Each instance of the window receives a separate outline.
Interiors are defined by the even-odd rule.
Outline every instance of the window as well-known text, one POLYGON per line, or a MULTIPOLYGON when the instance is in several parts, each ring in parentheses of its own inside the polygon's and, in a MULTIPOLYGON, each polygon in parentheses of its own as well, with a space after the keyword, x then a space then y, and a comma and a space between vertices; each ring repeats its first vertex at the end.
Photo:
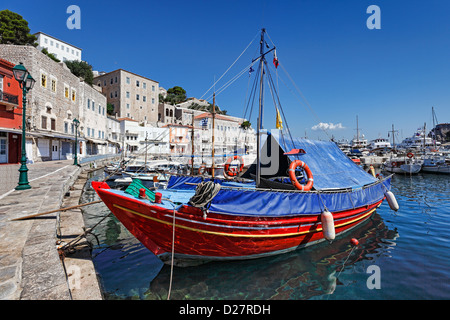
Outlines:
POLYGON ((136 86, 139 87, 140 86, 139 81, 140 80, 136 80, 136 86))
POLYGON ((95 137, 95 131, 93 127, 91 133, 92 133, 92 137, 95 137))
POLYGON ((64 92, 65 98, 69 99, 69 87, 65 85, 64 90, 64 92))
POLYGON ((61 50, 65 51, 64 50, 64 45, 61 45, 61 50))
POLYGON ((76 92, 72 87, 72 94, 71 98, 72 102, 75 102, 76 100, 76 92))
POLYGON ((59 43, 55 43, 56 48, 59 48, 59 43))
POLYGON ((52 118, 51 121, 51 130, 56 130, 56 119, 52 118))
POLYGON ((95 111, 95 101, 92 101, 92 110, 95 111))
POLYGON ((146 89, 146 82, 143 82, 143 88, 146 89))
POLYGON ((53 46, 53 42, 54 41, 50 40, 50 46, 53 46))
POLYGON ((136 100, 140 100, 139 94, 136 94, 136 100))
POLYGON ((113 96, 117 97, 118 96, 118 92, 116 91, 115 90, 115 95, 113 96))
POLYGON ((152 90, 154 93, 155 89, 155 86, 153 84, 152 86, 152 90))
POLYGON ((99 103, 98 110, 99 114, 101 114, 101 106, 99 103))
POLYGON ((152 104, 155 104, 155 100, 156 99, 152 98, 152 104))
POLYGON ((47 118, 46 116, 42 116, 41 119, 41 128, 43 129, 47 129, 47 118))
POLYGON ((51 88, 53 92, 56 92, 56 79, 51 79, 51 88))
POLYGON ((126 94, 126 98, 130 98, 130 92, 127 91, 126 94))
POLYGON ((90 134, 90 129, 88 126, 87 131, 87 135, 89 138, 90 134))
POLYGON ((47 87, 47 75, 45 74, 41 74, 41 86, 43 87, 47 87))
POLYGON ((90 109, 90 106, 91 102, 89 98, 87 101, 87 109, 90 109))
POLYGON ((119 82, 118 81, 117 75, 115 78, 115 83, 119 82))
POLYGON ((64 132, 67 133, 68 133, 68 123, 66 122, 64 122, 64 132))
POLYGON ((143 102, 146 102, 146 96, 143 96, 143 102))
POLYGON ((110 84, 113 84, 113 78, 110 79, 110 84))
POLYGON ((126 77, 126 83, 129 84, 130 84, 130 78, 128 77, 126 77))
POLYGON ((46 37, 44 40, 45 45, 46 44, 48 43, 48 39, 46 37))
POLYGON ((127 109, 130 109, 130 104, 127 103, 126 106, 127 109))

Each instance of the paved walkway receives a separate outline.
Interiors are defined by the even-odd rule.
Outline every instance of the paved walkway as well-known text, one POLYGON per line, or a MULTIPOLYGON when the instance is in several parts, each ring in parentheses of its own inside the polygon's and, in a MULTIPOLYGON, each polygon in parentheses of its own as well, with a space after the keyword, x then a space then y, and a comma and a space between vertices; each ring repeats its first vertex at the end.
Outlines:
POLYGON ((71 299, 70 293, 63 265, 56 250, 55 236, 58 213, 53 213, 29 220, 11 221, 11 219, 52 210, 60 208, 64 196, 70 185, 74 182, 81 170, 78 166, 72 166, 72 160, 46 162, 29 164, 28 178, 32 189, 20 191, 13 190, 18 182, 18 171, 19 165, 0 165, 0 299, 7 300, 57 300, 71 299))

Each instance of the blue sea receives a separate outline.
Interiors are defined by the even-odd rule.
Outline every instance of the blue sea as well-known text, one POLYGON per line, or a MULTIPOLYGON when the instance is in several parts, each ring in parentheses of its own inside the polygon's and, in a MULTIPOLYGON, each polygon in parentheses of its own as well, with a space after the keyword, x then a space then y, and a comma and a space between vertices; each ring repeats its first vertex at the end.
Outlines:
MULTIPOLYGON (((174 300, 367 300, 450 299, 450 175, 422 174, 413 176, 396 174, 392 179, 392 188, 400 207, 398 212, 392 211, 385 200, 370 220, 347 234, 336 239, 332 244, 324 243, 286 254, 254 260, 233 262, 213 262, 193 267, 174 267, 170 298, 174 300), (357 238, 359 246, 352 246, 351 238, 357 238)), ((96 237, 89 237, 94 246, 92 254, 95 267, 100 279, 104 296, 108 299, 166 300, 168 294, 171 271, 170 266, 164 264, 134 238, 111 214, 94 231, 96 237)), ((101 203, 87 207, 84 211, 86 226, 90 227, 111 212, 101 203)), ((97 200, 98 196, 87 183, 82 202, 97 200)), ((91 179, 102 180, 105 175, 101 174, 91 179)))

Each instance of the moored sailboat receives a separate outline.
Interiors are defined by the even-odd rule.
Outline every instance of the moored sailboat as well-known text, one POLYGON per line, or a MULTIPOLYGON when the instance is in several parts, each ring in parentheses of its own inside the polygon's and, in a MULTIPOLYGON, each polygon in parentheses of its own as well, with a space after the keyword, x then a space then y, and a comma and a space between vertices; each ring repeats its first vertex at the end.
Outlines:
MULTIPOLYGON (((360 225, 370 217, 385 198, 390 188, 390 177, 379 180, 358 167, 332 142, 297 139, 284 135, 282 130, 262 130, 261 116, 263 109, 263 89, 260 85, 259 114, 257 128, 257 161, 245 173, 246 177, 255 179, 241 182, 221 179, 186 176, 171 176, 167 189, 149 195, 145 189, 141 189, 138 196, 123 191, 110 189, 105 182, 92 182, 94 189, 112 212, 133 235, 164 262, 175 264, 197 261, 253 259, 287 252, 324 241, 333 241, 336 237, 360 225), (279 177, 280 189, 270 178, 279 177), (269 180, 273 183, 269 188, 265 184, 269 180)), ((270 83, 270 71, 266 59, 268 53, 274 51, 275 47, 265 52, 265 29, 261 31, 260 56, 252 61, 260 63, 256 82, 263 84, 263 75, 268 74, 270 83)))

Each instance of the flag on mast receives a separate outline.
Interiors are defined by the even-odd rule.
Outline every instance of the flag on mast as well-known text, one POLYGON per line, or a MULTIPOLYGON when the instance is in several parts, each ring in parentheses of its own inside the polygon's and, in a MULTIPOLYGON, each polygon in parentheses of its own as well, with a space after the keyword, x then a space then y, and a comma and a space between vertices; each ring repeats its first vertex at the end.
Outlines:
POLYGON ((273 63, 275 67, 276 68, 277 68, 279 64, 278 59, 276 55, 276 50, 274 50, 274 56, 273 63))
POLYGON ((276 108, 277 115, 276 116, 276 128, 279 129, 283 129, 282 123, 282 119, 279 112, 278 108, 276 108))

